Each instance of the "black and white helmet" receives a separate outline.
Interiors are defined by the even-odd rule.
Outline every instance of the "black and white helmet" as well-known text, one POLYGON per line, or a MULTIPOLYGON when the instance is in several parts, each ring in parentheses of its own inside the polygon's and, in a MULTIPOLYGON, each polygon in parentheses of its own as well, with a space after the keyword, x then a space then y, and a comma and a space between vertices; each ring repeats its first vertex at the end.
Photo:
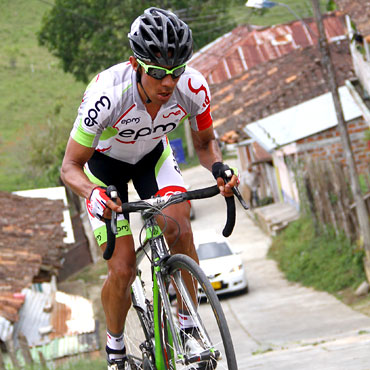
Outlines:
POLYGON ((157 8, 152 7, 145 10, 143 15, 140 16, 132 23, 130 32, 128 35, 130 45, 135 57, 143 61, 150 62, 165 66, 174 67, 185 63, 191 58, 193 50, 192 33, 187 24, 182 21, 172 12, 157 8))

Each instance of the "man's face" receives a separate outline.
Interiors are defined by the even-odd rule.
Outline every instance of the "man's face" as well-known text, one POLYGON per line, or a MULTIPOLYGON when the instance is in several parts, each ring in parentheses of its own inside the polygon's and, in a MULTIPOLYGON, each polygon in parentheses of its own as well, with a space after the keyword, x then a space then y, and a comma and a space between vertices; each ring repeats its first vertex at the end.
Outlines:
MULTIPOLYGON (((155 78, 150 76, 145 72, 144 68, 140 66, 135 58, 132 55, 130 58, 130 62, 134 69, 141 74, 141 82, 147 94, 153 103, 157 105, 161 105, 166 103, 170 98, 180 78, 180 77, 174 79, 169 73, 163 79, 159 80, 155 78)), ((139 87, 139 91, 142 99, 144 101, 147 99, 145 95, 139 87)), ((172 67, 166 66, 160 66, 168 69, 172 69, 172 67)), ((145 63, 149 65, 153 65, 155 64, 149 63, 145 63)))

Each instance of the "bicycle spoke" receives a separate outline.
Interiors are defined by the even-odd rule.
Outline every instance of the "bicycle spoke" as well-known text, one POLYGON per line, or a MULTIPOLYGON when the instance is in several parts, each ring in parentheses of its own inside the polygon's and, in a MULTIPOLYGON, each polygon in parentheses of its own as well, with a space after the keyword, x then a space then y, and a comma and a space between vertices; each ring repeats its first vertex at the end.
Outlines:
POLYGON ((176 290, 176 298, 172 302, 172 313, 177 335, 180 339, 180 353, 176 352, 176 347, 173 342, 165 343, 165 346, 175 352, 175 359, 179 360, 184 357, 187 361, 195 361, 192 363, 179 363, 175 366, 177 370, 189 369, 200 369, 204 370, 221 369, 237 370, 235 356, 229 332, 219 303, 215 294, 210 294, 208 289, 212 289, 208 281, 207 287, 203 280, 205 277, 196 264, 186 256, 177 255, 172 257, 168 262, 169 268, 168 282, 173 285, 171 296, 173 299, 176 290), (179 311, 191 317, 192 322, 196 324, 197 328, 192 330, 181 328, 179 318, 179 311), (188 340, 193 344, 192 349, 196 349, 195 353, 189 352, 188 340), (196 301, 191 298, 197 296, 196 301), (202 358, 199 362, 199 354, 202 358))

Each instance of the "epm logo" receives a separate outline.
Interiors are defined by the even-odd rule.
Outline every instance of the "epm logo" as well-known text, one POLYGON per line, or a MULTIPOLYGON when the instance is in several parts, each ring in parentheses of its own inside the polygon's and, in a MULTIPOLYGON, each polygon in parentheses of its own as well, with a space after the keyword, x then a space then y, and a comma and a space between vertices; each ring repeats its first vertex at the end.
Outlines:
POLYGON ((101 110, 103 107, 109 110, 111 106, 111 102, 107 96, 101 96, 100 99, 95 102, 95 104, 94 108, 89 109, 87 113, 87 117, 84 118, 84 124, 89 127, 91 127, 96 124, 98 124, 97 119, 101 110))

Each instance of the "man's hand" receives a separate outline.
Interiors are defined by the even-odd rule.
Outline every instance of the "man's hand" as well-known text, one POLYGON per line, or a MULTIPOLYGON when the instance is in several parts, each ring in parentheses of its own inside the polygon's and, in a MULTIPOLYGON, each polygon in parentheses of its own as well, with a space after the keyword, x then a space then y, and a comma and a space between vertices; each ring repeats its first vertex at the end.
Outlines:
POLYGON ((118 199, 118 204, 112 201, 108 196, 105 189, 101 187, 95 187, 92 191, 90 196, 87 202, 87 207, 89 212, 92 216, 97 218, 101 220, 101 219, 105 218, 109 219, 111 216, 111 210, 118 212, 120 208, 119 205, 122 203, 118 199))
POLYGON ((220 162, 215 162, 212 166, 212 173, 217 182, 217 184, 220 190, 221 195, 228 197, 232 196, 233 194, 232 188, 238 185, 239 183, 237 175, 234 170, 227 165, 220 162))

